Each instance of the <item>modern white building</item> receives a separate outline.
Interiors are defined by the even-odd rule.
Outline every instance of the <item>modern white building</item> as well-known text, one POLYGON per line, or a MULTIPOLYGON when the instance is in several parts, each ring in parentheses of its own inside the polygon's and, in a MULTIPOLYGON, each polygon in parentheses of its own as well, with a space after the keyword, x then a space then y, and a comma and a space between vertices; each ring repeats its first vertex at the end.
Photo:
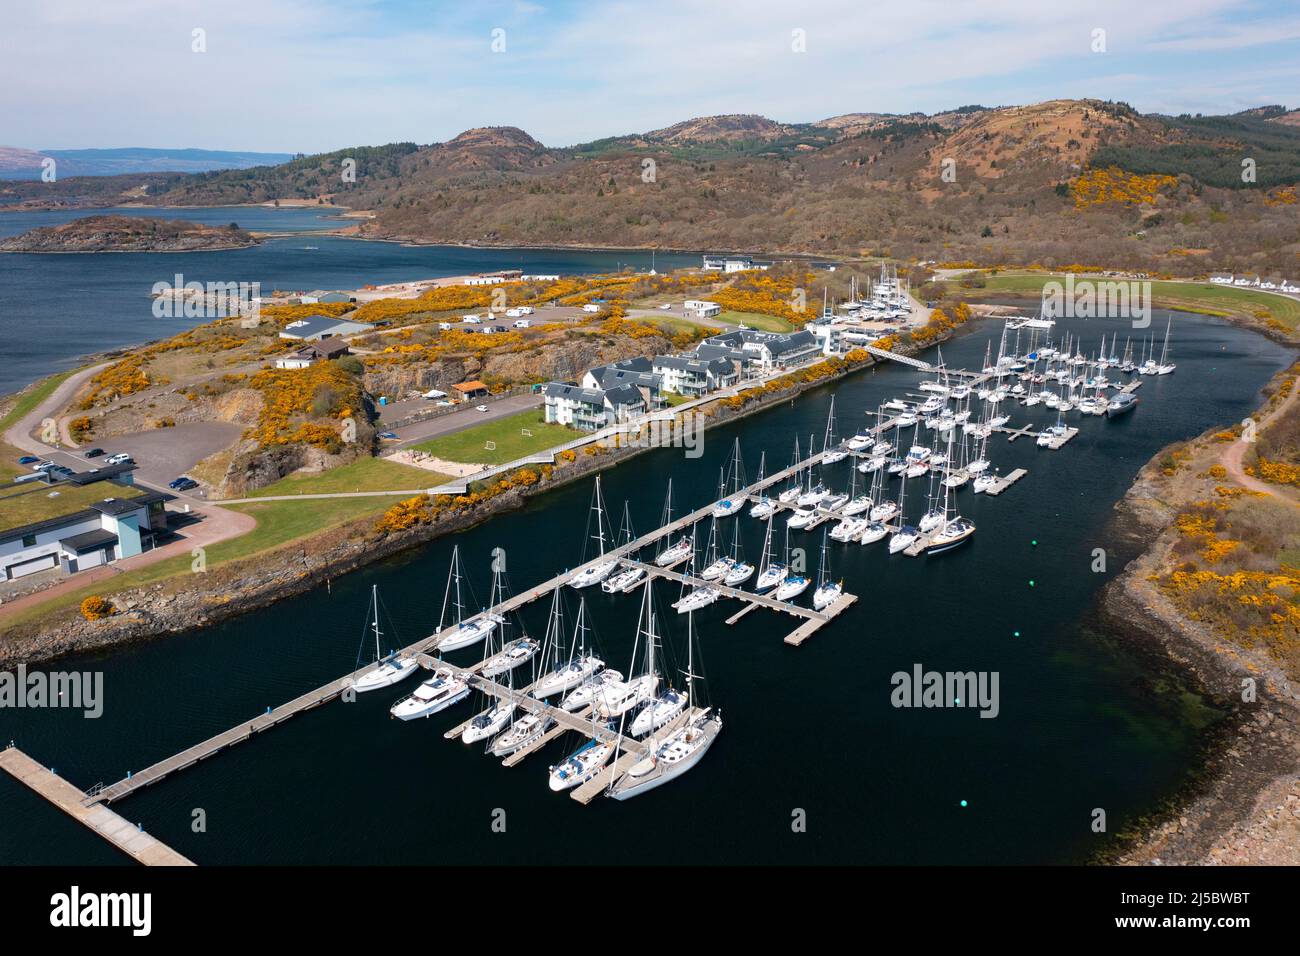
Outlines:
POLYGON ((81 473, 65 481, 26 483, 17 491, 10 486, 2 490, 9 514, 22 516, 25 496, 32 496, 33 513, 49 513, 48 502, 53 495, 66 501, 68 509, 48 518, 0 529, 0 579, 12 580, 59 567, 70 574, 137 555, 153 548, 155 533, 166 529, 163 507, 165 496, 156 492, 140 492, 130 484, 129 469, 116 480, 102 482, 90 473, 81 473))
POLYGON ((686 300, 683 305, 686 312, 694 312, 698 318, 708 318, 716 316, 721 313, 721 306, 717 303, 705 300, 686 300))

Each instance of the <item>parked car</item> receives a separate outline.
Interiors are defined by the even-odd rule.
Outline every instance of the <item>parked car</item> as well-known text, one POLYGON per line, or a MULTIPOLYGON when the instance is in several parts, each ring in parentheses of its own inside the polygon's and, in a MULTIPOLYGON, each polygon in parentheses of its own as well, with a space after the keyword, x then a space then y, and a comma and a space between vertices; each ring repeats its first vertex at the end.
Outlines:
POLYGON ((34 456, 28 455, 24 455, 17 460, 20 465, 31 465, 36 463, 41 460, 34 456))
POLYGON ((118 453, 111 456, 105 460, 105 464, 110 465, 126 464, 128 463, 135 464, 130 455, 123 453, 118 453))
POLYGON ((168 483, 168 487, 174 490, 184 483, 193 480, 188 478, 188 476, 182 476, 172 480, 168 483))
POLYGON ((378 432, 378 437, 382 440, 391 441, 395 441, 399 440, 399 436, 395 433, 391 431, 378 432))
POLYGON ((476 406, 476 410, 480 412, 488 412, 489 410, 488 406, 483 404, 479 404, 481 405, 476 406))
POLYGON ((103 449, 98 447, 94 447, 84 452, 84 457, 89 459, 103 456, 105 453, 103 449))
POLYGON ((37 472, 44 471, 48 471, 56 467, 56 463, 48 460, 42 460, 32 466, 32 470, 37 472))

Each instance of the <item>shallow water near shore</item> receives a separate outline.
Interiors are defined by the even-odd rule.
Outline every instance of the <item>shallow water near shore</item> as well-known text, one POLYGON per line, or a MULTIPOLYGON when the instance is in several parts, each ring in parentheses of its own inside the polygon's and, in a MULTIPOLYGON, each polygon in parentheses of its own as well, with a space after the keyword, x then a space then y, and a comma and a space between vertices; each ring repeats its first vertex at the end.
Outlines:
MULTIPOLYGON (((1116 420, 1071 418, 1082 432, 1058 452, 994 436, 989 456, 1003 473, 1024 466, 1030 473, 997 499, 960 491, 959 509, 979 526, 968 546, 935 558, 888 557, 883 546, 831 545, 832 570, 861 601, 798 649, 781 642, 798 622, 762 609, 726 626, 738 604, 722 601, 696 616, 709 701, 724 711, 724 732, 696 770, 626 804, 600 798, 586 807, 546 789, 546 770, 576 745, 565 738, 511 768, 441 733, 471 715, 469 703, 422 721, 393 722, 386 709, 416 683, 311 711, 115 804, 114 809, 200 863, 1065 863, 1085 861, 1112 838, 1091 832, 1094 808, 1103 808, 1113 834, 1179 787, 1197 762, 1199 740, 1216 712, 1174 677, 1091 629, 1095 596, 1129 556, 1109 532, 1110 516, 1140 467, 1169 442, 1243 419, 1259 405, 1259 388, 1291 359, 1292 351, 1219 320, 1179 314, 1174 317, 1174 376, 1144 378, 1137 412, 1116 420), (976 709, 896 709, 889 676, 919 664, 926 670, 998 672, 1000 713, 983 720, 976 709), (1107 549, 1106 572, 1092 572, 1095 548, 1107 549), (492 831, 496 810, 505 810, 506 832, 492 831), (190 825, 201 808, 207 832, 190 825), (801 810, 807 832, 791 829, 801 810)), ((505 548, 511 584, 522 589, 581 559, 592 486, 589 478, 533 500, 522 509, 226 624, 101 655, 58 661, 56 668, 104 671, 105 713, 98 721, 60 710, 0 712, 0 734, 82 787, 117 779, 351 670, 361 641, 371 583, 379 585, 393 643, 411 643, 437 625, 451 546, 458 543, 479 598, 486 598, 491 550, 505 548)), ((605 499, 616 514, 628 498, 635 527, 646 531, 659 521, 666 479, 673 477, 677 515, 712 500, 734 437, 740 437, 750 478, 764 449, 771 470, 788 464, 795 435, 821 434, 834 393, 841 436, 851 435, 880 401, 916 391, 917 373, 892 365, 862 372, 706 434, 702 458, 686 459, 679 448, 651 451, 603 474, 605 499)), ((6 777, 0 792, 0 863, 122 862, 117 852, 6 777)), ((627 671, 640 598, 584 591, 604 659, 627 671)), ((988 322, 942 347, 948 365, 975 369, 1001 325, 988 322)), ((668 608, 678 588, 655 585, 673 668, 683 665, 685 621, 668 608)), ((1130 332, 1123 322, 1064 322, 1093 351, 1101 335, 1130 332)), ((1012 426, 1055 421, 1055 412, 1008 403, 1012 426)), ((746 556, 758 559, 764 525, 739 517, 746 556)), ((523 610, 530 633, 542 634, 549 601, 523 610)), ((815 569, 820 533, 792 535, 815 569)), ((848 486, 849 462, 825 469, 832 485, 848 486)), ((922 480, 909 487, 909 515, 920 515, 922 480)), ((478 659, 467 649, 448 656, 460 664, 478 659)), ((578 600, 566 592, 569 623, 578 600)))
MULTIPOLYGON (((185 282, 259 282, 264 295, 276 290, 351 289, 367 283, 379 284, 507 269, 543 274, 586 274, 613 271, 630 262, 643 270, 650 268, 651 252, 526 249, 481 249, 446 246, 415 246, 311 234, 349 224, 335 217, 341 210, 312 208, 220 207, 183 209, 122 209, 33 212, 0 212, 0 237, 96 213, 162 216, 219 225, 234 221, 247 230, 300 233, 245 249, 183 253, 0 254, 0 331, 7 345, 6 361, 0 368, 0 394, 9 393, 44 375, 76 366, 82 356, 174 335, 204 321, 196 319, 161 319, 153 316, 150 292, 156 282, 174 283, 178 273, 185 282)), ((700 264, 697 255, 659 253, 654 259, 660 270, 700 264)))

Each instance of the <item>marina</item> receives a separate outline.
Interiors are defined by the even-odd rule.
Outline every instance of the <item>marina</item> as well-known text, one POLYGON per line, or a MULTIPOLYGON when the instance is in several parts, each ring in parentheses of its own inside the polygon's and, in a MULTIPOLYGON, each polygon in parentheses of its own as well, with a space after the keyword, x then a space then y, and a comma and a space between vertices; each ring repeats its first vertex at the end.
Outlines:
MULTIPOLYGON (((810 646, 831 649, 840 643, 835 625, 846 614, 858 616, 861 588, 853 583, 861 579, 854 573, 845 575, 846 593, 820 613, 809 606, 812 593, 811 584, 805 597, 782 601, 770 593, 760 594, 750 590, 753 580, 739 586, 729 586, 718 580, 707 580, 684 565, 692 560, 689 553, 669 567, 658 566, 652 559, 666 543, 684 536, 693 536, 698 569, 698 554, 703 550, 719 499, 712 493, 701 507, 690 506, 682 515, 626 542, 619 541, 586 561, 509 594, 465 619, 471 622, 485 613, 505 618, 540 602, 570 583, 578 575, 598 563, 615 561, 619 570, 640 570, 662 588, 689 590, 706 586, 720 591, 719 607, 724 609, 714 620, 739 632, 770 632, 770 626, 763 621, 795 620, 794 630, 785 625, 774 637, 778 645, 792 649, 799 646, 803 655, 810 646), (773 611, 765 616, 754 612, 773 611), (820 638, 808 644, 814 634, 820 638)), ((506 677, 484 678, 479 672, 491 653, 476 653, 474 663, 456 665, 439 655, 438 645, 454 632, 449 627, 403 641, 397 656, 417 662, 421 675, 428 676, 433 669, 448 668, 455 677, 465 680, 473 694, 522 703, 517 715, 532 714, 556 722, 517 749, 495 761, 514 768, 525 768, 541 762, 535 758, 542 752, 551 750, 563 738, 584 739, 619 743, 617 758, 607 763, 598 773, 567 792, 582 803, 609 791, 610 784, 644 757, 644 744, 629 736, 592 724, 589 711, 567 712, 546 701, 527 701, 528 681, 515 681, 513 690, 506 677)), ((283 727, 292 717, 344 696, 368 668, 359 668, 348 674, 322 682, 315 690, 293 696, 287 702, 258 711, 251 719, 232 721, 232 726, 211 734, 199 744, 178 748, 175 753, 131 772, 112 784, 88 788, 85 799, 87 805, 113 803, 171 777, 179 770, 215 764, 206 758, 230 750, 235 743, 245 742, 272 727, 283 727)), ((776 493, 795 480, 807 485, 807 472, 816 468, 829 488, 844 489, 850 482, 850 473, 856 466, 870 460, 870 452, 852 453, 839 461, 825 462, 827 448, 818 446, 790 464, 742 487, 739 494, 728 488, 727 499, 742 498, 744 513, 763 498, 775 501, 776 493)), ((839 413, 845 421, 866 411, 868 424, 856 431, 877 441, 898 434, 897 414, 872 420, 877 399, 853 406, 844 400, 845 389, 840 389, 839 413)), ((1015 486, 1020 501, 1026 501, 1020 489, 1027 486, 1024 479, 1037 469, 1023 466, 1023 457, 1003 475, 990 469, 992 483, 984 490, 991 499, 1015 486)), ((904 481, 908 485, 909 517, 913 516, 919 499, 927 498, 925 487, 930 481, 928 474, 905 480, 892 475, 881 482, 883 494, 891 497, 904 481)), ((843 508, 851 496, 843 495, 845 501, 821 515, 811 529, 790 532, 795 540, 820 541, 823 533, 844 519, 843 508), (803 533, 812 535, 807 539, 799 538, 803 533)), ((1013 437, 1031 437, 1036 427, 1022 420, 989 429, 992 436, 1005 436, 1007 448, 1018 444, 1013 437)), ((438 728, 438 735, 454 738, 473 717, 464 711, 447 713, 455 718, 438 728)), ((905 551, 889 559, 880 548, 880 560, 889 561, 891 568, 905 557, 924 555, 928 539, 924 534, 905 551)), ((857 553, 858 545, 850 543, 833 547, 835 567, 856 564, 846 556, 857 553)), ((962 456, 953 450, 951 462, 934 466, 934 475, 948 477, 961 470, 962 456)), ((919 575, 934 575, 949 559, 942 557, 936 560, 915 562, 919 575)), ((1104 422, 1087 427, 1081 422, 1073 426, 1076 434, 1066 441, 1078 442, 1078 436, 1101 428, 1096 434, 1110 433, 1104 422)), ((796 509, 792 504, 778 503, 774 519, 783 532, 784 518, 796 509)), ((761 528, 762 523, 744 514, 722 520, 741 523, 742 529, 761 528)), ((711 756, 696 771, 706 785, 717 772, 710 770, 711 756)), ((402 688, 394 688, 387 694, 364 694, 364 698, 387 697, 384 708, 403 693, 402 688)), ((356 720, 352 706, 329 709, 345 720, 356 720)), ((987 457, 997 466, 1002 459, 991 440, 987 457)), ((1046 455, 1050 448, 1028 446, 1029 457, 1046 455)), ((896 518, 884 522, 891 534, 901 529, 901 523, 896 518)), ((725 550, 731 538, 731 532, 719 533, 720 550, 725 550)), ((726 710, 731 695, 712 694, 726 710)), ((611 605, 624 601, 616 594, 600 598, 611 605)), ((670 723, 658 731, 661 735, 671 734, 678 723, 670 723)), ((709 640, 715 643, 720 636, 715 625, 709 628, 709 640)), ((752 560, 760 553, 751 542, 745 546, 752 560)), ((569 534, 571 542, 579 537, 581 524, 569 534)), ((1147 406, 1143 410, 1127 421, 1140 422, 1147 406)), ((717 466, 715 462, 712 480, 704 483, 716 485, 717 466)), ((732 457, 731 440, 728 436, 726 458, 732 457)), ((975 517, 983 525, 988 518, 977 511, 975 517)), ((979 551, 981 562, 991 557, 984 549, 979 551)), ((822 432, 825 421, 823 412, 822 423, 814 426, 814 431, 822 432)), ((748 453, 746 465, 753 467, 753 452, 748 453)), ((774 447, 768 446, 768 461, 773 461, 774 447)), ((934 440, 936 459, 943 450, 934 440)), ((809 430, 807 423, 801 428, 805 441, 809 430)), ((938 365, 931 365, 928 374, 935 376, 938 365)), ((787 441, 793 441, 793 430, 786 430, 787 441)), ((970 487, 960 493, 968 502, 970 487)), ((906 450, 907 441, 901 438, 896 441, 906 450)), ((860 479, 858 491, 868 493, 860 479)), ((856 428, 848 426, 844 432, 851 435, 856 428)), ((537 561, 529 561, 525 567, 537 567, 537 561)), ((733 665, 725 660, 721 665, 724 670, 733 665)), ((590 498, 590 486, 581 494, 590 498)), ((744 729, 734 729, 734 733, 744 735, 744 729)), ((30 752, 42 752, 38 744, 30 752)), ((701 618, 702 611, 696 611, 694 617, 701 618)), ((889 381, 901 381, 896 374, 889 381)), ((967 375, 973 382, 979 375, 967 375)), ((697 484, 694 499, 699 502, 697 484)), ((918 423, 917 438, 922 430, 918 423)))

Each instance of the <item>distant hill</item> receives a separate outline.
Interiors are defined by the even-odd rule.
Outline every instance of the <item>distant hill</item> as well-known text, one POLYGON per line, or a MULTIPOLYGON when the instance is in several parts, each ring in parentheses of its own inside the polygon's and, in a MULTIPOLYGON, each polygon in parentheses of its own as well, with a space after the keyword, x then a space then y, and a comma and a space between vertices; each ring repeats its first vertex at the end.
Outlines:
POLYGON ((46 149, 37 151, 13 147, 0 147, 0 179, 39 179, 42 171, 42 160, 48 157, 56 161, 56 172, 59 177, 92 176, 108 176, 132 173, 165 172, 197 173, 218 170, 231 170, 263 165, 278 165, 293 159, 293 154, 186 149, 123 148, 115 149, 46 149))
POLYGON ((1300 278, 1300 223, 1296 195, 1300 177, 1300 127, 1285 106, 1267 107, 1231 116, 1166 116, 1140 113, 1124 103, 1079 98, 1018 106, 965 106, 935 114, 848 113, 812 123, 783 123, 751 113, 699 117, 651 131, 613 136, 574 146, 550 148, 517 127, 473 128, 443 143, 355 147, 270 166, 148 179, 122 177, 118 180, 83 178, 55 184, 0 184, 0 205, 110 205, 115 198, 166 205, 208 205, 287 200, 328 201, 375 214, 360 226, 362 236, 445 243, 724 249, 828 255, 883 255, 927 261, 1120 267, 1181 274, 1212 271, 1271 272, 1300 278), (1242 179, 1243 159, 1253 160, 1253 179, 1242 179))

